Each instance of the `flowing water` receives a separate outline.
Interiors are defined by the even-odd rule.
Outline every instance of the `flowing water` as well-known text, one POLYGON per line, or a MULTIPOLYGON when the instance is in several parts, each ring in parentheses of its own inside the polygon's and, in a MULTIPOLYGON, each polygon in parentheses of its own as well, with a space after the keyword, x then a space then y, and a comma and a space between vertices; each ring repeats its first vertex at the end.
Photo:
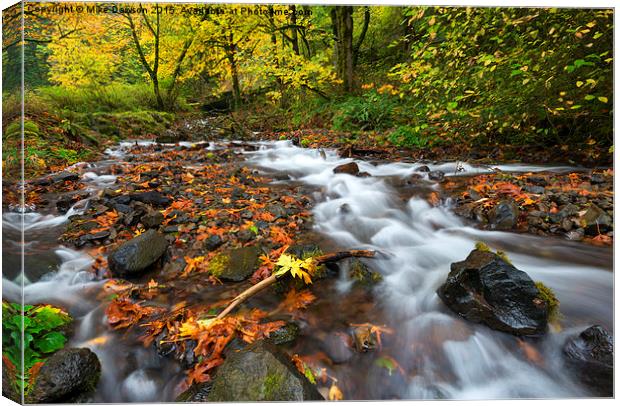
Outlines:
MULTIPOLYGON (((573 397, 589 395, 564 371, 561 350, 565 338, 597 322, 612 329, 613 309, 612 249, 589 246, 560 239, 477 230, 452 213, 450 201, 436 208, 415 194, 405 198, 394 180, 410 177, 419 165, 408 163, 373 163, 358 161, 360 168, 373 176, 364 178, 332 173, 333 167, 353 160, 339 158, 335 152, 298 148, 287 141, 258 143, 260 149, 244 153, 249 164, 279 180, 288 174, 288 182, 305 184, 312 192, 316 203, 313 210, 315 231, 330 245, 346 249, 373 249, 381 254, 365 262, 385 277, 370 293, 354 289, 343 271, 340 279, 322 285, 325 291, 308 310, 307 325, 302 325, 302 335, 291 351, 301 354, 334 353, 333 337, 341 337, 352 323, 372 323, 392 330, 383 334, 380 348, 368 353, 349 353, 342 362, 323 362, 331 377, 336 378, 347 399, 455 398, 459 399, 573 397), (562 329, 553 329, 542 339, 525 341, 462 320, 443 305, 435 292, 448 275, 450 263, 465 259, 477 240, 506 251, 515 266, 554 289, 561 303, 562 329), (379 360, 395 359, 388 370, 379 360)), ((70 215, 81 213, 88 204, 87 198, 75 204, 67 214, 4 212, 3 217, 3 298, 17 302, 22 288, 26 303, 50 303, 65 307, 77 320, 70 346, 90 347, 101 359, 103 374, 94 400, 98 402, 173 401, 175 388, 184 377, 179 365, 136 343, 134 337, 109 329, 99 296, 103 283, 87 271, 93 259, 85 252, 57 245, 70 215), (20 227, 23 219, 25 234, 25 275, 20 275, 20 227)), ((76 166, 91 193, 115 184, 116 178, 108 171, 111 165, 122 161, 133 140, 106 151, 110 160, 76 166)), ((512 172, 546 171, 563 172, 573 168, 514 165, 491 167, 446 163, 428 166, 445 171, 448 176, 463 176, 500 170, 512 172)), ((430 182, 422 187, 437 191, 441 186, 430 182)), ((215 143, 205 144, 206 149, 219 148, 215 143)))

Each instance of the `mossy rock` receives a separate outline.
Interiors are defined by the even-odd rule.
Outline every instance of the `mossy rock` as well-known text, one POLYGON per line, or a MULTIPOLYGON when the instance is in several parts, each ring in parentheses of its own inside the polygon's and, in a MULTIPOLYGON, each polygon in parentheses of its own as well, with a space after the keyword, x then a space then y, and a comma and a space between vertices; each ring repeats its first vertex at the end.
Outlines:
POLYGON ((372 270, 361 261, 357 259, 353 259, 350 264, 349 277, 358 284, 364 287, 370 287, 381 281, 383 279, 382 275, 378 272, 372 270))
POLYGON ((561 312, 560 314, 559 307, 560 303, 552 289, 543 284, 543 282, 537 281, 535 284, 539 291, 539 298, 547 303, 548 309, 548 321, 551 323, 558 321, 561 317, 561 312))
POLYGON ((250 246, 231 250, 225 253, 220 254, 214 257, 209 263, 209 272, 215 276, 223 280, 238 282, 245 280, 253 274, 258 263, 258 259, 262 251, 259 246, 250 246))
POLYGON ((289 359, 274 346, 261 339, 250 346, 229 355, 223 365, 219 367, 210 392, 207 399, 211 402, 238 401, 291 401, 324 400, 321 395, 305 376, 300 373, 289 359))

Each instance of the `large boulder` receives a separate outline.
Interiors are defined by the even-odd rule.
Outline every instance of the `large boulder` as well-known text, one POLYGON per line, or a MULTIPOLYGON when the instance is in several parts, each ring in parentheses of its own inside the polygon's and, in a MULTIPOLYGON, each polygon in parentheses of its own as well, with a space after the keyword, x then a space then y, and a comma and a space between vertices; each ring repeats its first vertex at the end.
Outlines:
POLYGON ((124 243, 112 252, 108 257, 108 262, 110 270, 115 277, 133 277, 138 276, 150 268, 165 253, 168 243, 163 235, 151 229, 136 237, 124 243))
POLYGON ((513 201, 507 200, 502 200, 494 207, 489 211, 488 216, 490 226, 495 229, 502 230, 510 230, 516 226, 519 215, 519 210, 517 206, 513 201))
POLYGON ((486 250, 476 249, 470 253, 466 260, 451 264, 451 270, 446 281, 437 291, 438 295, 448 307, 466 319, 475 322, 485 324, 493 329, 521 336, 536 336, 544 334, 547 330, 548 315, 549 311, 547 302, 542 298, 539 290, 532 279, 524 272, 519 270, 495 253, 486 250))
POLYGON ((261 340, 237 352, 231 353, 219 368, 208 396, 209 402, 233 401, 237 402, 250 401, 290 401, 323 400, 321 395, 305 376, 300 373, 288 358, 273 345, 261 340))
POLYGON ((223 280, 238 282, 246 279, 252 275, 256 267, 261 250, 259 246, 250 246, 231 250, 227 253, 223 253, 213 258, 210 263, 209 270, 215 276, 223 280))
POLYGON ((77 398, 81 398, 86 394, 94 390, 100 377, 101 366, 97 356, 90 350, 86 348, 70 348, 60 350, 50 357, 41 368, 33 386, 26 399, 26 403, 68 403, 77 398))
POLYGON ((576 375, 578 379, 586 385, 595 395, 600 396, 609 397, 613 396, 613 337, 601 326, 596 325, 588 328, 576 336, 570 337, 566 342, 563 351, 569 365, 576 375))

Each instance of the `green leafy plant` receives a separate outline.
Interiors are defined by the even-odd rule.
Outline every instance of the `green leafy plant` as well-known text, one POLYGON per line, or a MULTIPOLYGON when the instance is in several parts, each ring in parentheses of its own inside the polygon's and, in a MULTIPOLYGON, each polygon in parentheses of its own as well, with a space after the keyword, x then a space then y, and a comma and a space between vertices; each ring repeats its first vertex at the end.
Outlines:
POLYGON ((333 119, 333 127, 338 130, 378 130, 390 127, 393 122, 395 112, 397 105, 396 98, 388 94, 381 94, 374 90, 357 97, 350 97, 335 107, 336 112, 333 119))
POLYGON ((64 347, 67 340, 65 334, 62 329, 70 323, 72 319, 67 313, 60 309, 49 305, 23 305, 16 303, 2 302, 3 349, 3 359, 10 361, 16 372, 16 384, 19 390, 27 391, 29 382, 40 366, 49 355, 64 347))
POLYGON ((437 135, 432 133, 433 128, 428 126, 428 124, 424 123, 419 125, 413 126, 406 125, 397 127, 394 131, 389 134, 388 139, 394 145, 402 147, 416 147, 420 148, 427 147, 432 147, 441 143, 440 139, 437 135))

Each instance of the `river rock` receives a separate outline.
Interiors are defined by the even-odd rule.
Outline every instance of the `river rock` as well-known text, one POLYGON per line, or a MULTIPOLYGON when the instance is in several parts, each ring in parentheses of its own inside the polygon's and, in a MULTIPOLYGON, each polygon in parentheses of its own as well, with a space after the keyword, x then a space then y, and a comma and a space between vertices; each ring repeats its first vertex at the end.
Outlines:
POLYGON ((236 402, 251 401, 290 401, 323 400, 322 396, 306 377, 299 372, 289 359, 274 346, 263 340, 261 340, 239 351, 231 353, 219 368, 208 397, 209 402, 232 401, 236 402))
POLYGON ((489 224, 492 228, 500 230, 509 230, 516 226, 519 214, 519 209, 513 201, 507 200, 502 200, 494 207, 488 213, 489 224))
POLYGON ((149 228, 157 228, 161 225, 164 220, 164 217, 162 213, 158 211, 153 210, 148 212, 142 216, 140 221, 144 227, 149 228))
POLYGON ((95 389, 101 373, 101 365, 96 354, 86 348, 69 348, 60 350, 50 357, 41 368, 33 387, 26 399, 27 403, 68 403, 77 397, 81 397, 85 394, 95 389))
POLYGON ((592 204, 587 210, 581 219, 581 222, 585 230, 585 235, 595 236, 600 233, 604 233, 612 229, 613 222, 612 218, 603 210, 594 204, 592 204))
POLYGON ((295 341, 299 335, 300 329, 297 323, 289 322, 277 330, 271 333, 269 337, 269 341, 274 344, 277 345, 287 344, 295 341))
POLYGON ((486 324, 490 328, 520 336, 536 336, 544 334, 547 330, 548 306, 546 302, 540 298, 540 292, 530 277, 524 272, 519 270, 496 254, 488 251, 476 249, 470 253, 466 260, 451 264, 451 270, 445 283, 439 288, 437 292, 442 301, 451 309, 466 319, 474 322, 486 324))
POLYGON ((38 179, 33 182, 35 185, 46 186, 56 183, 61 183, 67 181, 75 181, 79 179, 78 175, 74 173, 66 171, 48 175, 38 179))
POLYGON ((159 192, 155 191, 149 191, 147 192, 134 193, 115 197, 113 200, 117 203, 124 204, 128 204, 132 201, 136 201, 151 205, 157 207, 166 207, 172 203, 172 199, 163 195, 159 192))
POLYGON ((338 174, 342 173, 352 175, 357 175, 359 172, 359 168, 356 162, 351 162, 346 164, 340 165, 333 169, 334 174, 338 174))
POLYGON ((579 334, 579 335, 568 338, 565 344, 563 351, 565 357, 569 365, 580 380, 598 396, 609 397, 613 396, 613 337, 601 326, 596 325, 590 327, 579 334))
POLYGON ((260 247, 256 246, 250 246, 232 250, 227 253, 220 256, 220 269, 216 269, 214 273, 217 277, 223 280, 239 282, 244 280, 253 274, 261 251, 260 247))
POLYGON ((442 182, 445 178, 445 174, 443 171, 437 170, 432 171, 428 172, 428 176, 429 180, 440 182, 442 182))
POLYGON ((150 267, 165 253, 168 244, 164 236, 153 230, 149 230, 144 233, 124 243, 116 249, 109 255, 108 260, 109 267, 113 275, 117 277, 131 277, 140 275, 150 267))
POLYGON ((204 242, 203 247, 208 251, 212 251, 216 249, 224 243, 224 242, 220 236, 216 234, 214 234, 207 238, 204 242))

